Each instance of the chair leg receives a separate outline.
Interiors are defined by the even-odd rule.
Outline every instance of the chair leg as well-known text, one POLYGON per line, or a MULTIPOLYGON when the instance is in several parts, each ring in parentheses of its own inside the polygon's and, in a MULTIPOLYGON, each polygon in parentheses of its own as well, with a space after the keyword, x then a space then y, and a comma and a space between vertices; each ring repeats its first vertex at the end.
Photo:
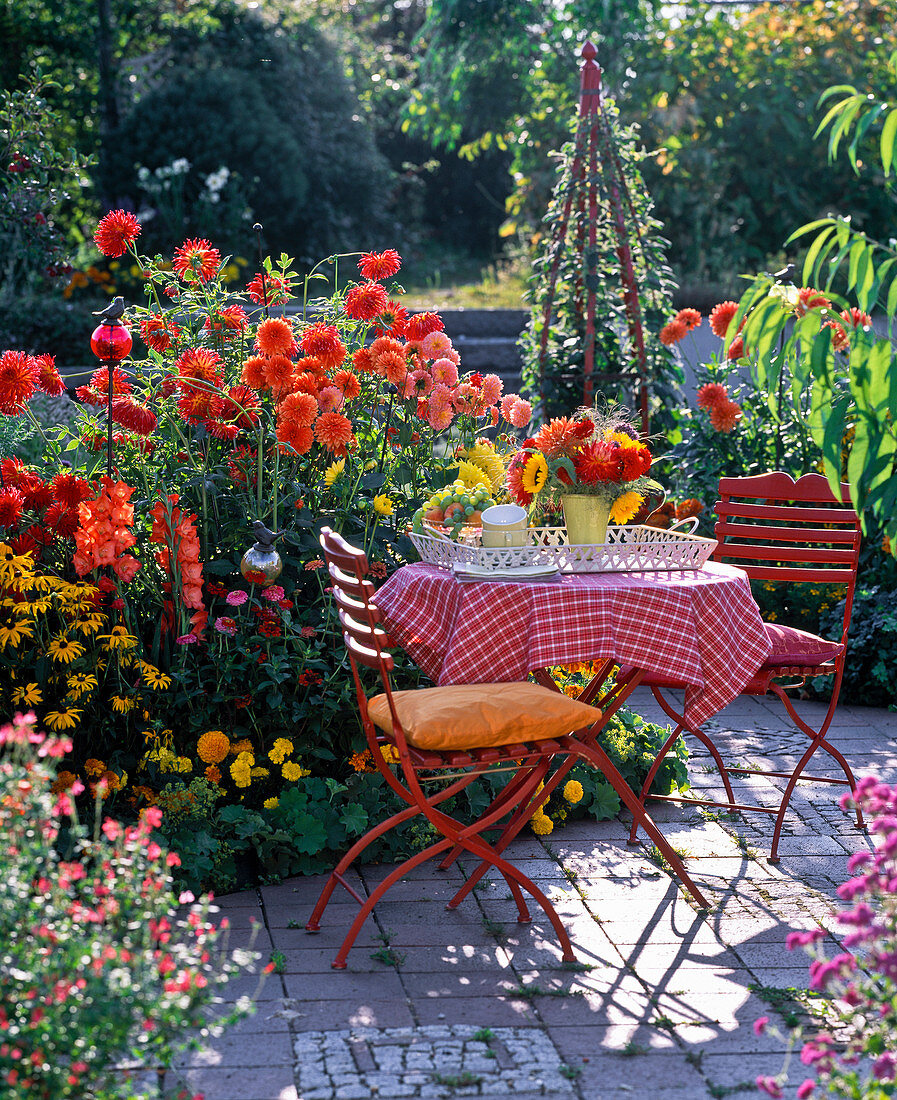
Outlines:
POLYGON ((584 743, 568 737, 565 742, 570 745, 571 750, 581 755, 601 771, 612 785, 621 799, 639 821, 641 826, 658 848, 677 876, 704 910, 710 908, 709 903, 690 878, 680 858, 668 843, 604 750, 595 742, 584 743))
MULTIPOLYGON (((669 751, 681 735, 684 727, 680 724, 673 729, 655 758, 642 785, 638 798, 639 804, 643 807, 655 777, 662 763, 669 751)), ((633 818, 627 842, 630 846, 637 844, 637 834, 639 822, 635 816, 633 818)))

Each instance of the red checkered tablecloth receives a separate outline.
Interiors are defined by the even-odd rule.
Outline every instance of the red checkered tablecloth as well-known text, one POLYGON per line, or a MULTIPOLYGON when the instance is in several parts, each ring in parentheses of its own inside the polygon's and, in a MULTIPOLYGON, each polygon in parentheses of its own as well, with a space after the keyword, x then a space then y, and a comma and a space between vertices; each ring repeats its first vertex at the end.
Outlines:
POLYGON ((562 575, 544 583, 499 581, 461 582, 437 566, 417 564, 400 568, 375 596, 389 632, 430 677, 440 684, 523 681, 530 671, 553 665, 607 658, 686 682, 685 717, 698 726, 736 697, 771 650, 744 572, 724 564, 709 562, 700 570, 562 575))

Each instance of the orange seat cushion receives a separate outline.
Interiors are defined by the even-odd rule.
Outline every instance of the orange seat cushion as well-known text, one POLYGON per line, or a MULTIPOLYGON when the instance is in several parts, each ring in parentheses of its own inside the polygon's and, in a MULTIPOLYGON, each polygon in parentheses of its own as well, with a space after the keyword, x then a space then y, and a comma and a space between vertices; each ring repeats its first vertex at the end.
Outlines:
MULTIPOLYGON (((530 682, 513 682, 448 686, 393 692, 396 713, 409 743, 416 748, 446 751, 496 746, 560 737, 592 724, 601 718, 601 710, 572 699, 558 692, 530 682)), ((389 734, 394 730, 386 694, 379 694, 368 702, 368 713, 377 727, 389 734)))

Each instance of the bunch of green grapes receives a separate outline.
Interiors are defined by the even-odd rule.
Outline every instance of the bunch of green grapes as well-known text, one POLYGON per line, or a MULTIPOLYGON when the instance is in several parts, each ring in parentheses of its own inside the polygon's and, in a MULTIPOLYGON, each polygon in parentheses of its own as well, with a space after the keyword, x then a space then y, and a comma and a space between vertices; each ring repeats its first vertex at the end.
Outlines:
POLYGON ((457 539, 464 526, 480 524, 482 511, 496 503, 491 496, 489 487, 483 482, 471 487, 459 479, 450 485, 436 491, 413 516, 412 528, 415 533, 426 533, 423 524, 424 519, 431 525, 445 528, 453 539, 457 539))

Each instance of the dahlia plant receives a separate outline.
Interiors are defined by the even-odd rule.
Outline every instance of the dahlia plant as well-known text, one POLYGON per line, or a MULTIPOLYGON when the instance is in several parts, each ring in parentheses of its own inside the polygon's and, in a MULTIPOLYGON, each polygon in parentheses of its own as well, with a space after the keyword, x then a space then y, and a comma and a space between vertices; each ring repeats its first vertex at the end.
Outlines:
MULTIPOLYGON (((163 789, 200 780, 213 785, 217 802, 268 812, 312 770, 327 777, 343 773, 358 733, 316 538, 325 523, 362 546, 382 577, 414 551, 405 531, 414 512, 433 490, 460 478, 472 486, 492 486, 502 462, 485 433, 526 427, 532 410, 493 375, 461 374, 460 359, 436 312, 409 314, 390 294, 402 261, 394 250, 327 259, 301 279, 287 257, 261 265, 241 297, 229 293, 223 277, 226 261, 208 240, 185 240, 167 261, 138 254, 139 221, 126 211, 111 211, 98 225, 95 242, 106 257, 130 257, 144 275, 145 301, 125 314, 147 357, 103 364, 80 389, 75 423, 49 432, 41 469, 7 457, 0 467, 0 584, 4 598, 0 613, 0 712, 31 705, 50 728, 71 731, 73 745, 62 782, 92 784, 102 776, 138 809, 158 800, 163 789), (273 586, 240 571, 241 558, 253 540, 253 519, 278 532, 283 571, 273 586), (111 419, 112 475, 107 473, 111 419), (299 312, 284 308, 299 294, 299 312), (310 295, 324 285, 330 297, 310 295)), ((39 388, 56 393, 62 385, 51 356, 0 355, 0 412, 9 417, 29 416, 28 402, 39 388)))
MULTIPOLYGON (((209 1007, 223 983, 257 959, 250 951, 227 952, 224 920, 217 926, 209 922, 210 904, 184 893, 179 907, 172 893, 171 871, 179 862, 177 855, 163 850, 151 836, 162 814, 150 807, 136 824, 126 827, 103 815, 99 796, 92 829, 78 821, 72 788, 63 792, 55 773, 57 763, 72 749, 70 741, 36 732, 33 714, 18 715, 0 731, 0 932, 0 1092, 26 1100, 142 1098, 158 1094, 159 1080, 177 1052, 186 1046, 186 1031, 210 1025, 209 1007), (123 1064, 138 1065, 137 1073, 119 1070, 123 1064)), ((225 1022, 247 1013, 251 1004, 247 997, 225 1022)))
MULTIPOLYGON (((879 1100, 897 1095, 897 789, 868 776, 858 782, 855 801, 871 818, 870 831, 876 838, 873 850, 856 853, 848 860, 848 872, 854 876, 838 888, 838 895, 852 907, 837 914, 838 923, 849 930, 842 940, 846 949, 829 960, 818 946, 826 936, 824 929, 789 934, 788 948, 802 946, 814 957, 809 970, 810 988, 831 997, 825 1027, 808 1037, 799 1028, 790 1035, 789 1053, 800 1044, 800 1061, 813 1076, 805 1078, 795 1093, 800 1100, 825 1096, 879 1100)), ((780 1097, 788 1076, 786 1067, 778 1076, 763 1075, 757 1079, 757 1087, 772 1097, 780 1097)), ((762 1017, 754 1024, 758 1033, 768 1028, 768 1018, 762 1017)), ((840 800, 843 808, 850 811, 854 800, 847 794, 840 800)))

